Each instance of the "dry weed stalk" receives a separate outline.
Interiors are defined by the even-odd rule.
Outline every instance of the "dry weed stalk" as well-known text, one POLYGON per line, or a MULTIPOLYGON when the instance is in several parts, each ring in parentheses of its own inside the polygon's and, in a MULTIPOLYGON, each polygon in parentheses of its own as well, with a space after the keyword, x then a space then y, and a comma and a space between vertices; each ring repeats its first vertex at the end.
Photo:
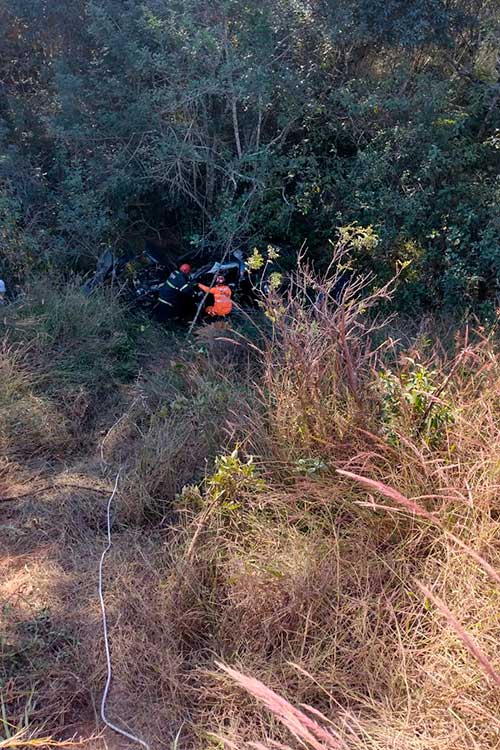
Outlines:
POLYGON ((0 738, 0 750, 25 750, 28 748, 37 748, 40 750, 47 750, 50 748, 62 748, 81 747, 85 744, 85 740, 79 741, 58 741, 49 736, 37 736, 36 733, 31 732, 27 729, 21 729, 12 736, 2 740, 0 738))
POLYGON ((292 448, 318 450, 324 442, 344 436, 366 405, 366 387, 374 357, 373 334, 387 324, 387 318, 381 318, 372 313, 375 307, 390 298, 395 279, 375 290, 373 277, 346 278, 346 247, 338 246, 334 250, 330 266, 322 277, 316 275, 303 257, 299 258, 297 271, 292 275, 286 296, 271 295, 267 302, 267 314, 272 322, 272 330, 264 356, 264 383, 270 398, 269 410, 277 440, 287 441, 292 448))
POLYGON ((471 655, 476 659, 490 679, 500 687, 500 675, 495 669, 489 658, 479 647, 468 633, 464 629, 455 616, 441 599, 431 591, 428 587, 421 583, 417 582, 418 586, 428 599, 432 601, 459 637, 471 655))
POLYGON ((217 666, 228 675, 232 680, 266 706, 287 728, 300 742, 316 750, 345 750, 345 745, 339 735, 335 736, 331 730, 324 727, 305 713, 295 707, 261 682, 221 663, 217 662, 217 666))

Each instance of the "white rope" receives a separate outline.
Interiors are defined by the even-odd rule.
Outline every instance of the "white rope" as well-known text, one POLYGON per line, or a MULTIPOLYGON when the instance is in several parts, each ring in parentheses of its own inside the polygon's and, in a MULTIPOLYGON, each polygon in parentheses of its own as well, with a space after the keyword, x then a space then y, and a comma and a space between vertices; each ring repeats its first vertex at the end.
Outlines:
POLYGON ((103 566, 104 558, 111 548, 112 544, 111 533, 111 521, 110 517, 111 509, 111 505, 117 491, 120 471, 118 471, 115 481, 113 491, 109 498, 107 506, 107 545, 102 554, 99 566, 99 595, 102 615, 103 631, 107 665, 107 678, 101 702, 101 717, 103 722, 114 731, 127 738, 139 744, 148 750, 150 750, 150 746, 143 740, 115 725, 106 717, 105 708, 112 677, 112 669, 111 658, 106 613, 103 592, 103 566))

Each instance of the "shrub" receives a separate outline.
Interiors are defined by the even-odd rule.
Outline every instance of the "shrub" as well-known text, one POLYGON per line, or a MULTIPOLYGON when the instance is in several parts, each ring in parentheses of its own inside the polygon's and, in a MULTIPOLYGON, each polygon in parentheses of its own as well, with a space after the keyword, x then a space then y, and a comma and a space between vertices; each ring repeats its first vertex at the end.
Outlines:
POLYGON ((206 480, 206 491, 210 500, 217 503, 224 510, 234 510, 239 507, 238 496, 242 493, 254 490, 262 490, 265 486, 262 480, 257 475, 253 456, 249 456, 245 461, 238 456, 239 450, 238 446, 229 454, 216 456, 214 471, 206 480))
POLYGON ((379 373, 382 394, 381 419, 390 440, 395 445, 398 441, 398 429, 412 438, 423 436, 428 445, 434 445, 446 439, 446 428, 453 420, 453 412, 442 388, 436 382, 437 372, 430 370, 423 364, 415 362, 407 357, 404 370, 397 374, 385 369, 379 373))

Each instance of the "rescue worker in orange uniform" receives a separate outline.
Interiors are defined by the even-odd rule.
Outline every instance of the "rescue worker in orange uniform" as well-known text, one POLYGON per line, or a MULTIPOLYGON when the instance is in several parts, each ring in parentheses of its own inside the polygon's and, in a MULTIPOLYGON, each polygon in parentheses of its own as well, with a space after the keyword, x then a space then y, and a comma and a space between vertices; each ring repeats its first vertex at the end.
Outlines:
POLYGON ((214 301, 213 305, 207 306, 206 311, 208 315, 214 318, 224 318, 232 312, 233 303, 231 298, 232 294, 230 287, 225 284, 225 279, 223 275, 218 275, 216 278, 216 285, 212 287, 209 287, 200 283, 198 285, 200 289, 206 293, 213 295, 214 301))

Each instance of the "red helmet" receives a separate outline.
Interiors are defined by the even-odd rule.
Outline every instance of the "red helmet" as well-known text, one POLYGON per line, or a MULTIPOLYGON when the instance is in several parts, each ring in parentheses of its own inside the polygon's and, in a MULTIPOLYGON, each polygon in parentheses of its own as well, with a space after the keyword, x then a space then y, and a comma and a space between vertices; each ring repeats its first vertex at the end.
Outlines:
POLYGON ((191 271, 191 266, 187 263, 183 263, 180 267, 180 271, 186 274, 189 274, 191 271))

